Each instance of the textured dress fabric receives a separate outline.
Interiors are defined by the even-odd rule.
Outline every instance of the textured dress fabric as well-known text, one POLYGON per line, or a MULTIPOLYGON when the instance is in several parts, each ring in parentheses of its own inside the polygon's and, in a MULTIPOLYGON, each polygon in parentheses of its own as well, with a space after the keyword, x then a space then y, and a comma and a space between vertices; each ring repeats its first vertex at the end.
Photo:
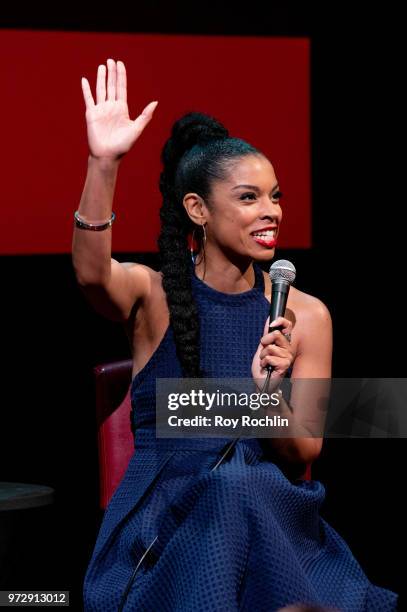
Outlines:
MULTIPOLYGON (((106 509, 84 580, 83 595, 85 612, 112 612, 118 610, 145 612, 271 612, 294 603, 326 606, 345 612, 384 612, 397 610, 397 594, 371 583, 344 540, 318 513, 325 496, 324 484, 315 480, 289 479, 264 450, 263 444, 256 438, 240 438, 229 457, 212 471, 230 438, 155 438, 156 378, 183 377, 170 325, 161 342, 149 361, 133 379, 131 388, 132 408, 130 423, 135 437, 135 450, 124 476, 106 509)), ((201 335, 201 366, 210 378, 250 378, 252 361, 262 335, 271 304, 264 295, 264 276, 258 264, 254 262, 255 286, 248 291, 236 294, 222 293, 210 287, 192 272, 192 289, 199 310, 201 335)))

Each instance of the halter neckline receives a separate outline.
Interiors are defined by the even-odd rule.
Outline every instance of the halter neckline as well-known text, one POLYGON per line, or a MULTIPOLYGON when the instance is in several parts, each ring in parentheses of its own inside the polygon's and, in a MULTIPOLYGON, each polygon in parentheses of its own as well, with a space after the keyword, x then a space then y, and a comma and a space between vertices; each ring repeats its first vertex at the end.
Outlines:
POLYGON ((195 270, 191 262, 192 274, 191 273, 193 286, 197 291, 205 294, 208 298, 217 301, 232 303, 237 303, 250 299, 258 298, 259 293, 264 294, 265 285, 264 284, 264 278, 262 270, 257 262, 253 262, 253 267, 255 275, 255 282, 253 287, 247 291, 236 293, 225 293, 211 287, 202 280, 196 276, 195 270))

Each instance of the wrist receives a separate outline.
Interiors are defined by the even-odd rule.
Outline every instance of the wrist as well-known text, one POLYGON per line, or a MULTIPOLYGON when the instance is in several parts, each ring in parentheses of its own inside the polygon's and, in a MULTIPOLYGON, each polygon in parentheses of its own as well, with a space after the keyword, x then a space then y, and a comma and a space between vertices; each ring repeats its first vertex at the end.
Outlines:
POLYGON ((107 157, 97 157, 89 153, 88 158, 88 167, 92 167, 97 168, 103 171, 117 171, 120 164, 121 158, 107 157))
POLYGON ((76 227, 87 230, 97 231, 101 231, 111 227, 115 219, 115 213, 112 211, 111 216, 107 221, 93 221, 91 222, 87 220, 80 216, 79 211, 75 211, 74 215, 76 227))

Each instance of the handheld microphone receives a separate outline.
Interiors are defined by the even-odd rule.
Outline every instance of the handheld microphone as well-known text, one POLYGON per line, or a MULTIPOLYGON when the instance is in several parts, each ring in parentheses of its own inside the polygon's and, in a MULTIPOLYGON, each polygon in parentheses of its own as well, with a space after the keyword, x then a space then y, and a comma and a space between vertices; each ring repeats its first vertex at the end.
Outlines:
MULTIPOLYGON (((290 261, 281 259, 275 262, 270 266, 269 273, 270 279, 272 283, 272 290, 270 310, 269 329, 269 333, 276 329, 281 331, 282 326, 271 326, 272 321, 273 321, 280 316, 284 316, 290 287, 294 281, 296 276, 296 270, 294 266, 290 261)), ((265 367, 270 374, 273 371, 274 367, 270 364, 265 367)))

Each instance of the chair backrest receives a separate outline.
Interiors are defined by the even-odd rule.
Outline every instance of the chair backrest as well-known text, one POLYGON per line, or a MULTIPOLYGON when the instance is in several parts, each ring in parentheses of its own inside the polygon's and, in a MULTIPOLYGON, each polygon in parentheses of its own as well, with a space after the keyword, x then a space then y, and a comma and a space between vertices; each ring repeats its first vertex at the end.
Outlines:
POLYGON ((100 498, 100 508, 106 508, 115 490, 123 477, 134 450, 134 438, 131 430, 130 413, 131 407, 130 388, 132 373, 132 360, 125 360, 96 366, 94 370, 96 391, 96 412, 98 439, 100 498))
MULTIPOLYGON (((96 385, 96 412, 98 436, 100 497, 100 508, 106 508, 115 490, 123 477, 134 450, 134 438, 131 430, 130 413, 131 408, 130 389, 132 374, 132 360, 125 360, 95 366, 94 370, 96 385)), ((303 477, 306 481, 311 479, 311 466, 308 466, 303 477)))

